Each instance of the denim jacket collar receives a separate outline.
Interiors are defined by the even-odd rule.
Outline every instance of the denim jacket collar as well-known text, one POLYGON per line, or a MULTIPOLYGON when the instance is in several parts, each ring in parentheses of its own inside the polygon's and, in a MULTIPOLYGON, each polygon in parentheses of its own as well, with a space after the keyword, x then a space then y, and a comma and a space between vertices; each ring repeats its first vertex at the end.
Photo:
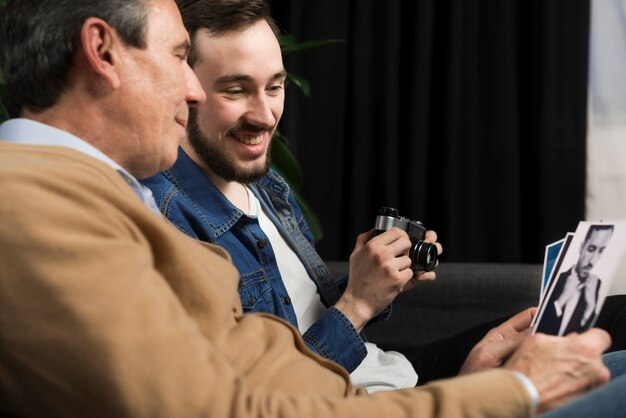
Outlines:
MULTIPOLYGON (((191 201, 196 201, 200 207, 212 207, 211 212, 200 211, 204 216, 204 221, 209 225, 211 235, 214 240, 232 228, 239 219, 248 215, 232 204, 183 150, 179 147, 177 163, 170 169, 163 172, 166 178, 185 194, 192 197, 191 201), (178 179, 185 179, 184 186, 178 179)), ((268 173, 258 181, 247 186, 259 197, 259 189, 266 191, 274 202, 287 202, 290 191, 286 182, 271 168, 268 173)))
POLYGON ((280 176, 271 168, 268 173, 253 185, 265 190, 275 199, 286 202, 288 199, 290 191, 288 186, 284 179, 280 176))
POLYGON ((163 172, 166 178, 171 182, 184 194, 190 197, 190 202, 196 201, 200 207, 212 207, 211 212, 203 211, 198 208, 197 213, 202 214, 204 220, 209 227, 209 233, 213 239, 216 239, 227 231, 242 217, 247 215, 231 203, 208 178, 202 171, 181 148, 179 148, 177 163, 170 169, 163 172), (178 179, 185 179, 184 186, 178 179))

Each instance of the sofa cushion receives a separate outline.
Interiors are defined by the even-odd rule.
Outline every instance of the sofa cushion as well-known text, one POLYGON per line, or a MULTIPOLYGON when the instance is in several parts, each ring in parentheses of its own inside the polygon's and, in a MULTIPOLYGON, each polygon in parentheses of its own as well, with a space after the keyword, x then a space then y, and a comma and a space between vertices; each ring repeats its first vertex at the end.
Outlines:
MULTIPOLYGON (((384 346, 420 346, 430 342, 456 334, 471 327, 516 313, 528 307, 537 305, 540 293, 541 265, 532 264, 460 263, 440 263, 437 269, 437 279, 432 282, 426 282, 415 288, 399 295, 394 302, 392 314, 389 320, 367 326, 365 332, 368 339, 384 346)), ((348 274, 348 262, 328 262, 329 269, 336 275, 348 274)))

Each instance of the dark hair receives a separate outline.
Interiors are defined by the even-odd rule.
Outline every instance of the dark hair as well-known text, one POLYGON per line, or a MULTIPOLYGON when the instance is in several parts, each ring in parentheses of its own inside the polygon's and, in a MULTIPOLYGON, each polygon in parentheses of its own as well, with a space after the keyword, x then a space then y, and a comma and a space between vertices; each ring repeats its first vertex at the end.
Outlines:
POLYGON ((614 229, 614 225, 610 224, 593 224, 589 226, 589 227, 584 240, 583 245, 589 240, 593 232, 598 231, 604 230, 608 230, 612 233, 614 229))
POLYGON ((64 87, 73 64, 75 48, 78 44, 82 25, 89 17, 98 17, 104 20, 115 29, 125 43, 138 48, 146 48, 146 26, 148 11, 147 5, 151 0, 10 0, 0 14, 0 64, 2 68, 5 82, 5 90, 3 101, 11 117, 18 117, 23 107, 35 112, 54 106, 64 87))
POLYGON ((192 47, 188 61, 192 67, 197 63, 198 57, 195 45, 195 35, 199 29, 206 29, 211 36, 220 36, 230 32, 243 30, 251 26, 260 20, 265 20, 278 38, 280 32, 275 22, 270 15, 269 9, 264 0, 175 0, 180 11, 183 21, 192 41, 192 47))

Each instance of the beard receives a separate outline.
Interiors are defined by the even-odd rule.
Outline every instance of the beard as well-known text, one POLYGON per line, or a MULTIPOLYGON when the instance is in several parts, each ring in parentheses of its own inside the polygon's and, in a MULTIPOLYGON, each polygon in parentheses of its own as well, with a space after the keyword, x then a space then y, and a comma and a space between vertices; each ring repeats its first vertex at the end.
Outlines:
MULTIPOLYGON (((187 130, 189 143, 202 161, 204 162, 213 173, 228 182, 236 182, 244 184, 252 183, 258 180, 268 172, 271 165, 271 147, 272 141, 270 140, 266 154, 264 164, 248 169, 239 168, 234 161, 228 157, 226 149, 216 145, 216 141, 212 141, 202 132, 198 123, 198 111, 194 108, 189 108, 189 117, 187 130)), ((264 130, 257 127, 247 125, 243 127, 238 126, 233 128, 227 133, 227 137, 238 130, 243 130, 252 131, 257 130, 260 132, 264 130)))

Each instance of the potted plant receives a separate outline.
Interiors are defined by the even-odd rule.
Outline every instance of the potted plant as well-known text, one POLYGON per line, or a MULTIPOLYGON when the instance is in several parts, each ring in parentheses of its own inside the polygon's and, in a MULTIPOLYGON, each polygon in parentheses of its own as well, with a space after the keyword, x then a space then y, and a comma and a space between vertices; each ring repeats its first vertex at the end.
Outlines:
MULTIPOLYGON (((299 164, 289 149, 287 138, 277 130, 275 134, 271 152, 273 168, 283 176, 289 185, 294 196, 299 205, 316 241, 322 238, 323 232, 320 221, 310 207, 302 195, 300 191, 302 183, 302 173, 299 164)), ((282 35, 279 40, 280 45, 283 55, 287 55, 302 52, 314 48, 330 44, 344 42, 341 40, 335 39, 319 40, 299 42, 291 35, 282 35)), ((293 85, 297 86, 304 96, 308 98, 311 96, 311 89, 307 80, 296 74, 288 72, 286 82, 287 85, 293 85)))

